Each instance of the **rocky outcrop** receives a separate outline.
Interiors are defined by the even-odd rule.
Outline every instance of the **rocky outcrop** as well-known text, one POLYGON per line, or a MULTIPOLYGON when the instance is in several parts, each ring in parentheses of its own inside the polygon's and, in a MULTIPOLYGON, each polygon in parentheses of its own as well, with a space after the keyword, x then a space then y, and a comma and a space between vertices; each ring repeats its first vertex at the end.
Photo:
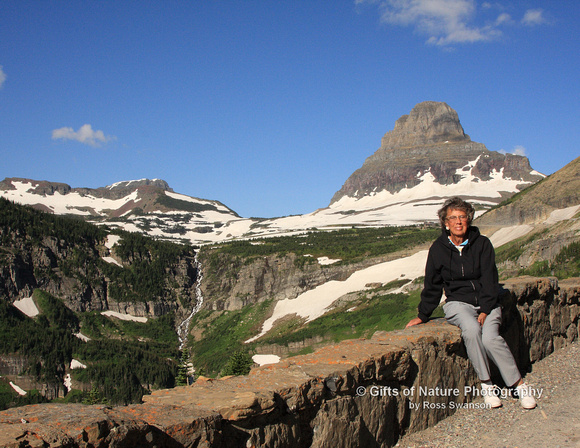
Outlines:
POLYGON ((250 259, 243 259, 222 253, 211 255, 212 248, 201 248, 200 258, 205 274, 201 285, 203 297, 207 298, 204 307, 215 310, 237 310, 249 305, 269 299, 279 300, 296 298, 299 294, 330 281, 343 281, 357 271, 376 264, 408 255, 409 251, 403 251, 379 257, 367 257, 361 262, 342 265, 322 265, 313 258, 292 253, 272 255, 250 259), (303 260, 312 261, 309 263, 299 263, 303 260))
POLYGON ((500 228, 506 226, 542 223, 549 219, 551 213, 557 210, 563 210, 580 205, 580 157, 572 161, 564 167, 533 186, 529 187, 515 196, 508 202, 499 207, 489 211, 478 219, 478 226, 488 228, 500 228))
POLYGON ((530 365, 580 337, 580 278, 573 278, 559 281, 555 278, 548 278, 520 277, 508 280, 503 284, 507 291, 502 297, 502 307, 504 311, 504 336, 516 358, 521 369, 527 370, 530 365))
POLYGON ((381 146, 374 154, 367 158, 362 167, 354 172, 331 200, 331 204, 339 200, 344 196, 359 198, 385 190, 394 193, 404 188, 413 188, 421 182, 421 177, 427 173, 431 173, 438 184, 449 185, 457 183, 465 173, 469 172, 476 179, 484 181, 489 180, 494 173, 501 173, 502 177, 521 181, 522 186, 538 181, 543 177, 533 171, 526 157, 489 151, 483 144, 471 141, 461 125, 456 111, 445 103, 428 101, 416 105, 409 115, 404 115, 396 121, 394 129, 386 133, 381 142, 381 146))
MULTIPOLYGON (((450 415, 460 406, 481 406, 481 400, 472 398, 470 387, 476 385, 476 377, 467 359, 458 329, 439 319, 424 325, 388 333, 379 331, 369 340, 351 340, 323 348, 312 354, 289 358, 278 364, 255 368, 247 376, 224 378, 220 380, 199 380, 192 386, 154 392, 144 404, 121 407, 47 404, 10 409, 0 413, 0 445, 8 447, 43 446, 88 447, 92 446, 243 447, 253 446, 276 447, 326 447, 393 446, 402 434, 423 429, 450 415)), ((507 281, 502 299, 504 310, 504 334, 522 371, 557 348, 578 339, 580 279, 561 281, 528 277, 507 281)))
POLYGON ((0 376, 14 376, 18 375, 27 368, 28 364, 28 360, 26 357, 18 355, 0 355, 0 376))
POLYGON ((460 123, 457 112, 445 103, 428 101, 420 103, 414 107, 410 114, 401 116, 396 122, 393 130, 386 133, 381 142, 381 148, 390 149, 417 147, 431 144, 469 142, 470 140, 460 123))

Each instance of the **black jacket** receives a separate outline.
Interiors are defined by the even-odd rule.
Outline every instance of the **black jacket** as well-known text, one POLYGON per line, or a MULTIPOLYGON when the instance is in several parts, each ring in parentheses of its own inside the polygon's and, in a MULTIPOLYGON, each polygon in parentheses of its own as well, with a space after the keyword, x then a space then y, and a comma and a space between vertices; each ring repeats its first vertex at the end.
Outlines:
POLYGON ((418 307, 418 317, 425 323, 439 304, 444 290, 448 301, 462 301, 480 307, 480 312, 488 314, 497 305, 498 295, 498 277, 494 249, 488 238, 480 234, 478 227, 469 227, 467 233, 468 242, 461 252, 449 241, 448 234, 444 229, 441 235, 432 245, 429 251, 425 273, 424 288, 421 294, 421 301, 418 307))

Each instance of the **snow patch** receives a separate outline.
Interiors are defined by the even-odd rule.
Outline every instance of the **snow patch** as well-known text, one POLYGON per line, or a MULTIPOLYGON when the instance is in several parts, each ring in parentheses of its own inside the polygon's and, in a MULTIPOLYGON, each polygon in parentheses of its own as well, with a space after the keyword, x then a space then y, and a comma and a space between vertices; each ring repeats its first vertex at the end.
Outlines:
POLYGON ((329 257, 323 256, 325 257, 318 257, 317 260, 320 265, 330 265, 338 262, 342 260, 340 259, 330 259, 329 257))
POLYGON ((122 267, 124 266, 112 257, 106 256, 107 257, 102 257, 103 260, 108 263, 118 265, 116 266, 122 267))
POLYGON ((277 363, 281 360, 279 356, 270 354, 271 355, 263 354, 257 354, 252 357, 253 361, 261 366, 264 365, 277 363))
MULTIPOLYGON (((106 188, 110 190, 118 186, 125 185, 123 186, 127 187, 134 183, 138 183, 149 180, 147 178, 144 178, 137 180, 123 181, 117 182, 106 187, 106 188)), ((160 180, 158 179, 152 179, 150 180, 154 182, 160 180)))
POLYGON ((9 382, 10 386, 20 395, 23 396, 27 394, 28 393, 14 383, 13 382, 9 382))
POLYGON ((113 248, 114 245, 119 244, 117 243, 121 240, 121 236, 117 235, 109 234, 105 243, 105 248, 106 246, 109 250, 113 248))
POLYGON ((124 314, 113 311, 105 311, 100 314, 110 317, 114 317, 117 318, 121 320, 129 321, 133 321, 137 322, 146 323, 148 319, 147 317, 141 317, 133 316, 128 314, 124 314))
POLYGON ((495 248, 514 240, 525 235, 531 231, 533 227, 529 225, 517 225, 503 228, 494 233, 490 238, 490 240, 495 248))
POLYGON ((72 389, 72 378, 70 374, 68 373, 67 373, 64 378, 64 385, 67 389, 67 390, 69 393, 72 389))
POLYGON ((90 338, 86 336, 79 332, 80 333, 75 333, 74 336, 84 341, 85 342, 87 342, 91 340, 90 338))
POLYGON ((29 297, 14 302, 13 305, 22 312, 29 317, 35 317, 40 313, 37 307, 32 298, 33 297, 29 297))
POLYGON ((555 210, 553 211, 545 222, 547 224, 555 224, 559 222, 564 220, 571 219, 580 209, 580 205, 576 205, 567 208, 555 210))
POLYGON ((80 368, 85 369, 87 368, 87 366, 79 361, 74 359, 72 359, 70 365, 70 369, 76 369, 80 368))

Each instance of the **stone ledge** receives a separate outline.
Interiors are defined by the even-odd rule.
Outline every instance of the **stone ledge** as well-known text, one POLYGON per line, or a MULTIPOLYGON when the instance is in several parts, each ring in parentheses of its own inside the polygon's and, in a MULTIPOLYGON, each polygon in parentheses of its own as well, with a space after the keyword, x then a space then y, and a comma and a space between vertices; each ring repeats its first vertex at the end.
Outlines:
MULTIPOLYGON (((191 386, 153 392, 142 404, 121 407, 51 404, 32 405, 0 412, 0 447, 69 447, 115 446, 220 447, 277 446, 282 447, 393 446, 402 434, 424 429, 451 414, 450 403, 469 403, 472 397, 463 393, 465 386, 475 385, 477 380, 464 352, 459 330, 440 319, 410 329, 375 333, 371 339, 349 340, 322 348, 311 354, 289 358, 277 364, 255 368, 246 376, 198 382, 191 386), (421 386, 426 390, 458 390, 459 396, 421 396, 417 392, 421 386), (418 406, 424 400, 433 404, 433 408, 418 406)), ((523 277, 506 281, 502 302, 504 310, 504 335, 524 373, 537 360, 578 338, 580 279, 563 280, 523 277)))

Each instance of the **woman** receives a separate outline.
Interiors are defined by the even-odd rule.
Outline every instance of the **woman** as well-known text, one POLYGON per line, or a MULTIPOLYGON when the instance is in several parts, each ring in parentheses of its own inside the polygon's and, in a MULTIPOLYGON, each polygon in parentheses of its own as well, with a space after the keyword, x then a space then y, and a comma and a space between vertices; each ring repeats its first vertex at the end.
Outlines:
POLYGON ((498 276, 493 247, 489 239, 482 235, 477 228, 471 226, 475 210, 472 205, 457 196, 446 201, 438 212, 443 234, 434 242, 429 251, 426 267, 424 285, 418 310, 418 317, 413 319, 407 324, 407 328, 428 321, 430 316, 440 302, 444 289, 447 301, 443 307, 447 321, 461 329, 467 353, 482 384, 482 393, 485 403, 492 407, 500 407, 499 391, 491 382, 488 357, 496 364, 506 384, 516 388, 521 406, 526 409, 532 409, 537 405, 529 387, 523 381, 512 354, 503 338, 498 334, 501 321, 501 309, 498 303, 498 276))

